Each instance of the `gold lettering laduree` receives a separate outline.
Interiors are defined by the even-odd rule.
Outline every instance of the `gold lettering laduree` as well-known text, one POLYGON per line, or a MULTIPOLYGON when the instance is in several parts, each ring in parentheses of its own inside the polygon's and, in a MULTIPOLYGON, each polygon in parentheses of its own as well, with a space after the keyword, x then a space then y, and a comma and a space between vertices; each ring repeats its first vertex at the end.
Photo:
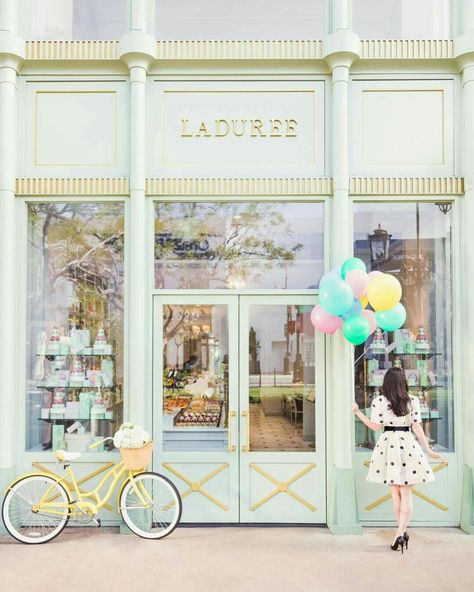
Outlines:
POLYGON ((296 119, 292 118, 274 118, 266 120, 258 118, 246 119, 232 119, 218 118, 213 120, 190 122, 190 118, 181 118, 181 132, 180 137, 185 138, 191 138, 193 137, 206 138, 242 137, 259 138, 271 137, 272 138, 297 137, 298 133, 298 123, 296 119))

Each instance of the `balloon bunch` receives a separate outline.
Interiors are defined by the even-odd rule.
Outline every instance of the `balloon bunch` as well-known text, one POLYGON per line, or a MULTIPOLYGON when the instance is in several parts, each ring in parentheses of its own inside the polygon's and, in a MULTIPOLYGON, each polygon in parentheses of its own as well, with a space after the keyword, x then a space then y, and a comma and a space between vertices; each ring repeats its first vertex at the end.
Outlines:
POLYGON ((385 331, 394 331, 402 327, 406 319, 406 310, 400 302, 402 291, 400 283, 394 276, 378 271, 367 273, 365 264, 360 258, 349 258, 339 267, 333 269, 322 276, 319 285, 319 295, 320 303, 314 307, 311 313, 311 320, 315 329, 326 334, 333 334, 341 327, 346 340, 355 345, 362 344, 379 327, 385 331))

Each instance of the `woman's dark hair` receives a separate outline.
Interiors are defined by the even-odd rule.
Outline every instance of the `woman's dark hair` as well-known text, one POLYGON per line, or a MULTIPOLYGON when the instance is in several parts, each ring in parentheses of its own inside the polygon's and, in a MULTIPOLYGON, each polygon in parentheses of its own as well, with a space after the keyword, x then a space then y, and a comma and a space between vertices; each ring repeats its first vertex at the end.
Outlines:
POLYGON ((409 413, 410 409, 409 405, 411 400, 408 391, 407 383, 403 369, 399 368, 390 368, 386 373, 384 379, 382 389, 383 394, 389 402, 392 411, 398 418, 406 415, 409 413))

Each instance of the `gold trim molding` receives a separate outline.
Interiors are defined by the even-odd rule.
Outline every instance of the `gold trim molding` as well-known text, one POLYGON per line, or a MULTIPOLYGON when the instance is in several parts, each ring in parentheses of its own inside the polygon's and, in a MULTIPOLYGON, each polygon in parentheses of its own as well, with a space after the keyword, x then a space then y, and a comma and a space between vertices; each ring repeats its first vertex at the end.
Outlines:
POLYGON ((127 178, 17 178, 15 193, 18 195, 44 196, 57 195, 128 195, 129 191, 127 178))
MULTIPOLYGON (((171 40, 156 42, 156 60, 323 60, 323 45, 321 40, 171 40)), ((453 40, 385 39, 387 40, 360 40, 360 60, 374 60, 453 59, 453 40)), ((119 42, 115 40, 28 40, 26 44, 26 60, 117 60, 119 42)))
POLYGON ((268 59, 291 60, 322 59, 322 40, 214 40, 190 41, 185 40, 181 41, 157 41, 157 60, 244 60, 255 59, 264 60, 268 59))
MULTIPOLYGON (((145 191, 147 195, 158 196, 260 196, 331 196, 333 192, 333 179, 324 177, 297 177, 293 178, 146 178, 145 191)), ((419 177, 404 178, 380 177, 353 177, 350 183, 350 194, 354 196, 417 196, 439 196, 462 195, 464 191, 464 179, 456 177, 441 178, 419 177)), ((24 178, 16 178, 15 194, 22 196, 93 195, 113 195, 118 196, 129 195, 129 181, 127 177, 117 178, 24 178)))
POLYGON ((350 188, 350 194, 355 195, 427 195, 460 195, 464 193, 464 179, 456 177, 441 178, 421 177, 365 177, 363 178, 355 177, 351 179, 350 188))
POLYGON ((146 193, 152 195, 258 195, 331 195, 333 190, 332 185, 332 179, 328 178, 151 178, 146 180, 146 193))
POLYGON ((92 41, 56 40, 39 40, 35 41, 26 41, 26 45, 25 60, 118 60, 118 41, 102 41, 104 40, 92 41))
POLYGON ((454 54, 453 49, 453 40, 424 40, 412 39, 408 40, 404 39, 389 40, 361 40, 360 45, 360 59, 364 60, 385 59, 383 60, 398 59, 452 59, 454 54))

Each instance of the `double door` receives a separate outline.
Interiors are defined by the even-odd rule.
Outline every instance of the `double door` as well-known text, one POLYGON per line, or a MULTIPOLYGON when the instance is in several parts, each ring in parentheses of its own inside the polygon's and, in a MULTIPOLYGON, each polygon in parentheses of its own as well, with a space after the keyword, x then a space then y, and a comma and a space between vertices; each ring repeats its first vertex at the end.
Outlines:
POLYGON ((314 331, 310 321, 310 312, 314 304, 314 296, 289 296, 186 295, 169 293, 155 297, 154 308, 153 391, 153 424, 155 447, 155 469, 169 477, 179 489, 183 498, 183 522, 208 523, 326 523, 324 339, 314 331))

